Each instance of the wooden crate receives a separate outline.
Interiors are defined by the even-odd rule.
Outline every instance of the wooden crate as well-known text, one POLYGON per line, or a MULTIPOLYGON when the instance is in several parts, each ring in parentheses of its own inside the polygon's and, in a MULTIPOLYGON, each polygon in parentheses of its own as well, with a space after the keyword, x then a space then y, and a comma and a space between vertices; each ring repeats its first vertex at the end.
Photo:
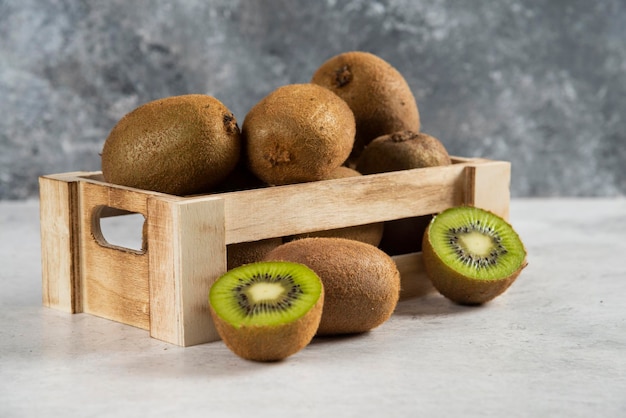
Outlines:
MULTIPOLYGON (((105 182, 100 172, 77 172, 40 176, 43 305, 72 313, 84 312, 148 330, 152 337, 181 346, 189 346, 219 339, 208 312, 208 292, 213 281, 226 271, 226 246, 230 244, 436 213, 451 206, 466 204, 486 208, 508 219, 510 172, 510 162, 454 157, 453 165, 219 194, 182 197, 119 186, 105 182), (103 237, 99 222, 103 217, 126 215, 130 213, 141 214, 145 218, 146 248, 135 250, 110 245, 103 237)), ((393 256, 402 275, 402 299, 421 295, 432 289, 423 271, 420 252, 393 256)))

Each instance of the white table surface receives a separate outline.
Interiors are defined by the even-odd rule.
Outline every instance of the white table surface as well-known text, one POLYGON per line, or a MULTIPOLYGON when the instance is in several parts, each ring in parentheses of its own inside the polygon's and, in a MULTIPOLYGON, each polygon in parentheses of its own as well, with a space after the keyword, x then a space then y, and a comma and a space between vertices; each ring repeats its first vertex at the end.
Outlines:
POLYGON ((148 332, 85 314, 68 314, 42 307, 38 201, 0 203, 0 417, 198 416, 219 417, 223 416, 416 417, 626 417, 626 199, 512 200, 511 220, 529 250, 529 267, 503 296, 482 307, 460 307, 435 294, 401 302, 391 320, 367 334, 341 338, 316 339, 308 347, 282 362, 268 364, 245 361, 234 355, 220 342, 182 348, 149 338, 148 332))

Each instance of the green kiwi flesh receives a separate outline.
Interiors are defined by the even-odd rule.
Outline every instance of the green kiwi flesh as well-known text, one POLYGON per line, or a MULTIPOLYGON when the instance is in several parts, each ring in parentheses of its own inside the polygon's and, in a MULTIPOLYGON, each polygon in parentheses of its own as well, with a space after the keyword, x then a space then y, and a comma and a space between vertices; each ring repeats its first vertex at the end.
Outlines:
POLYGON ((422 250, 426 271, 434 286, 441 294, 457 303, 472 305, 485 303, 504 292, 514 281, 527 264, 526 259, 526 250, 519 236, 508 222, 499 216, 486 210, 469 206, 457 206, 446 210, 434 216, 423 237, 422 250))
POLYGON ((226 345, 236 354, 245 359, 259 361, 275 361, 283 359, 297 352, 306 346, 314 336, 320 323, 324 296, 323 284, 317 274, 305 265, 289 262, 259 262, 241 266, 228 271, 213 284, 209 293, 209 306, 218 333, 226 345))

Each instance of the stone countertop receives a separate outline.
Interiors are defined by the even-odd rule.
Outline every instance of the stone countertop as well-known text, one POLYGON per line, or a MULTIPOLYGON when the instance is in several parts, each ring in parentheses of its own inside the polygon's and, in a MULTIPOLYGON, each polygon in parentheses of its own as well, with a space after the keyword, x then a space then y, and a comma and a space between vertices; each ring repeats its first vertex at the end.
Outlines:
POLYGON ((531 199, 511 201, 511 221, 529 250, 529 266, 507 293, 481 307, 460 307, 434 293, 401 302, 389 321, 367 334, 338 338, 315 339, 308 347, 282 362, 268 364, 243 361, 218 342, 182 348, 149 338, 148 332, 85 314, 72 315, 42 307, 38 201, 0 202, 0 417, 48 416, 80 417, 111 416, 325 416, 408 416, 609 417, 626 416, 626 264, 622 261, 626 250, 626 199, 531 199))

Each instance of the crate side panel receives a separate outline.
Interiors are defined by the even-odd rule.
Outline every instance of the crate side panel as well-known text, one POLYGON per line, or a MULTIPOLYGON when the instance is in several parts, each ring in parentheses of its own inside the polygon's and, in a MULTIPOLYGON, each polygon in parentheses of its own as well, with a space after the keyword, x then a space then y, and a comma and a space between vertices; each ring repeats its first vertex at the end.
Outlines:
POLYGON ((80 182, 80 208, 81 232, 79 241, 81 258, 81 283, 84 312, 144 329, 149 329, 149 284, 148 257, 146 253, 106 245, 99 228, 99 220, 104 206, 145 215, 147 195, 140 194, 85 182, 80 182))
POLYGON ((83 275, 83 288, 84 312, 130 325, 143 329, 149 329, 149 292, 147 255, 141 255, 131 252, 101 247, 95 241, 91 243, 84 242, 83 275))

